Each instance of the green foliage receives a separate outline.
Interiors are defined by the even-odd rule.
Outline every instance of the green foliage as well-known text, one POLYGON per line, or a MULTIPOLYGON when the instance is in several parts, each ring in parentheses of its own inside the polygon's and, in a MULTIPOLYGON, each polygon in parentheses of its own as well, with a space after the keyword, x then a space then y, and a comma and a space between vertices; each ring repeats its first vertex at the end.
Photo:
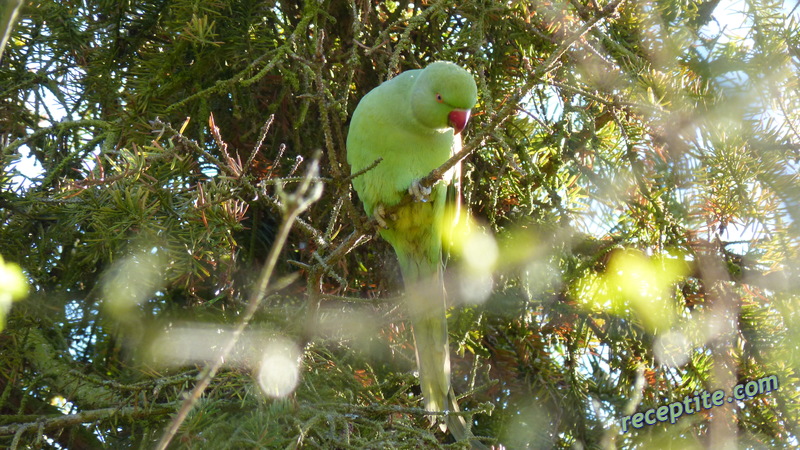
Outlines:
POLYGON ((11 307, 11 303, 22 299, 27 296, 28 288, 24 275, 20 267, 14 263, 5 263, 1 255, 0 257, 0 332, 4 328, 6 315, 11 307))
POLYGON ((730 20, 721 2, 510 2, 466 1, 370 2, 335 0, 299 2, 154 0, 76 2, 67 0, 25 4, 0 61, 0 255, 29 285, 29 297, 14 303, 0 336, 0 445, 19 448, 152 448, 170 424, 179 424, 171 448, 324 448, 459 447, 437 429, 429 429, 415 390, 413 342, 395 298, 398 275, 390 248, 378 238, 350 188, 344 150, 348 119, 360 97, 388 77, 438 59, 454 60, 476 75, 479 103, 465 137, 464 200, 474 221, 462 231, 482 244, 452 254, 448 267, 448 293, 452 295, 453 385, 477 435, 510 448, 554 448, 787 446, 798 440, 798 319, 800 110, 798 16, 775 1, 749 1, 734 18, 744 23, 722 30, 715 24, 730 20), (669 422, 621 432, 621 417, 676 401, 699 390, 731 392, 736 383, 774 374, 780 379, 780 390, 669 422), (278 335, 297 345, 297 388, 287 397, 274 399, 258 386, 264 348, 278 335), (259 288, 260 274, 293 206, 313 196, 292 196, 298 186, 323 183, 324 195, 295 219, 267 289, 259 288), (176 419, 188 393, 203 380, 211 381, 182 421, 176 419), (321 174, 303 177, 321 148, 321 174), (227 337, 246 325, 237 345, 223 352, 227 337), (222 354, 226 364, 218 372, 207 365, 222 354), (21 167, 35 163, 40 173, 26 176, 21 167))

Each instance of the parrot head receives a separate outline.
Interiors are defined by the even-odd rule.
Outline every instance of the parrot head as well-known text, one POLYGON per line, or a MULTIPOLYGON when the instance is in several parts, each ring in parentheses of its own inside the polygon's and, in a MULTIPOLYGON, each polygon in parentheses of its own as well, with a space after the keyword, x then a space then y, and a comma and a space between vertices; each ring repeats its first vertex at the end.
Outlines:
POLYGON ((422 125, 436 130, 448 128, 452 128, 455 134, 459 134, 466 126, 469 120, 471 110, 477 102, 477 88, 474 78, 468 71, 453 63, 444 61, 439 61, 431 64, 422 70, 415 81, 411 97, 412 110, 415 117, 422 125))

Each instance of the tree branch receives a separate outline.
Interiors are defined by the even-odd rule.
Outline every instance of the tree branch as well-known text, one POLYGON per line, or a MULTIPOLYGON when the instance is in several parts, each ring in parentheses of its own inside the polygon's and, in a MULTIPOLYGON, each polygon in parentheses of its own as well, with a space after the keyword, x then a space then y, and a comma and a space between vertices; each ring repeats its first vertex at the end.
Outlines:
POLYGON ((0 426, 0 435, 7 435, 23 433, 27 430, 41 427, 45 430, 59 429, 74 425, 121 418, 130 419, 136 419, 150 417, 157 415, 169 414, 174 411, 177 402, 158 404, 146 408, 130 406, 118 408, 107 408, 83 411, 79 413, 67 415, 41 417, 35 421, 20 423, 16 423, 0 426))

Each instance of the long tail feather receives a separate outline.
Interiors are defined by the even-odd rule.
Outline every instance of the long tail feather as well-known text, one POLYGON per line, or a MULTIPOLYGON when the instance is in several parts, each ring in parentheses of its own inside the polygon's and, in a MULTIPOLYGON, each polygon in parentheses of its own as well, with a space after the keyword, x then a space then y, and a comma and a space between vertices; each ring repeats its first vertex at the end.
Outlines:
MULTIPOLYGON (((404 261, 401 257, 401 264, 407 288, 406 294, 415 342, 421 389, 426 410, 434 412, 448 411, 456 413, 460 412, 450 381, 450 360, 446 314, 446 301, 441 264, 432 271, 434 276, 420 278, 420 269, 425 264, 418 261, 404 261), (418 280, 413 285, 409 280, 418 280)), ((484 449, 488 448, 474 438, 463 416, 456 414, 446 414, 443 419, 439 419, 439 427, 445 433, 448 429, 455 439, 459 441, 469 440, 472 449, 484 449)), ((432 426, 437 422, 437 416, 430 416, 432 426)))
MULTIPOLYGON (((425 203, 417 202, 398 210, 392 228, 382 230, 381 234, 394 248, 398 258, 406 290, 406 303, 414 335, 420 383, 425 409, 432 412, 450 411, 459 412, 458 406, 450 384, 450 360, 446 313, 446 295, 444 287, 442 260, 442 237, 441 228, 444 217, 444 189, 434 189, 431 202, 425 203)), ((435 415, 430 415, 431 425, 438 423, 443 432, 449 430, 458 441, 469 439, 472 448, 486 448, 472 436, 466 422, 462 416, 448 414, 442 419, 435 415)))

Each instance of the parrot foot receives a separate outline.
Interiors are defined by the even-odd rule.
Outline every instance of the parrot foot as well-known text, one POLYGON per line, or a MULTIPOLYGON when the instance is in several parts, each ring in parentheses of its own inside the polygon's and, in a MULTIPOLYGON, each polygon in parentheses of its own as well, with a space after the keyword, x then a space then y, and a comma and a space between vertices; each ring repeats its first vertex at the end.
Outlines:
POLYGON ((388 229, 389 227, 386 220, 386 212, 383 204, 377 204, 373 211, 373 217, 378 224, 382 229, 388 229))
POLYGON ((414 180, 408 190, 409 194, 411 194, 417 201, 422 202, 427 202, 432 191, 432 187, 425 187, 421 185, 420 180, 414 180))

